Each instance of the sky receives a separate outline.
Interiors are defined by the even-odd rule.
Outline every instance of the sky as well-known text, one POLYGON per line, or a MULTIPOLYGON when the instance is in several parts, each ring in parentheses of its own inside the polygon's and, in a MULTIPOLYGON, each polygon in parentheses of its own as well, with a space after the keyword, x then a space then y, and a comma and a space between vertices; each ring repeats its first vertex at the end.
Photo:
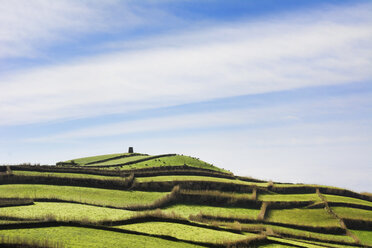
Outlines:
POLYGON ((51 164, 69 159, 102 154, 126 152, 129 146, 133 146, 136 152, 151 154, 176 153, 197 157, 239 175, 283 182, 306 183, 336 186, 360 192, 372 192, 372 49, 372 2, 357 0, 234 0, 230 1, 204 0, 85 1, 67 0, 0 0, 0 164, 34 163, 51 164))

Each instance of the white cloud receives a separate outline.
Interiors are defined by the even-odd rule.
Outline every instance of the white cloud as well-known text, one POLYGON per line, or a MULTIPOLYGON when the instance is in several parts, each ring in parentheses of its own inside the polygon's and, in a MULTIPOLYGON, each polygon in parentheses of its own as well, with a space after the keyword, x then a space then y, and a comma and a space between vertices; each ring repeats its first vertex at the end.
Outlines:
POLYGON ((245 22, 228 26, 217 27, 186 34, 188 38, 183 41, 182 36, 174 43, 172 34, 159 41, 155 38, 153 47, 122 52, 118 52, 107 55, 92 57, 62 65, 39 68, 5 78, 0 81, 0 124, 4 125, 47 121, 66 118, 84 117, 144 108, 166 106, 223 97, 291 89, 309 86, 339 84, 372 79, 372 28, 372 19, 366 15, 371 13, 371 5, 362 5, 351 9, 337 9, 321 11, 301 15, 305 20, 299 21, 300 15, 288 16, 282 19, 254 22, 245 22))
POLYGON ((46 47, 67 42, 72 42, 86 34, 95 33, 109 33, 131 29, 142 25, 153 24, 165 18, 171 18, 170 16, 155 8, 148 10, 140 3, 126 1, 112 0, 101 1, 97 0, 60 0, 56 1, 42 0, 0 0, 0 59, 16 57, 28 58, 32 57, 47 56, 43 52, 46 47))
MULTIPOLYGON (((288 125, 294 127, 310 121, 317 123, 324 116, 329 116, 334 113, 347 119, 350 114, 350 107, 355 111, 362 111, 371 107, 371 100, 372 94, 367 93, 355 95, 332 97, 310 100, 296 101, 295 106, 293 103, 281 102, 260 107, 254 106, 245 106, 242 108, 222 110, 216 109, 212 109, 208 112, 199 112, 195 108, 192 113, 184 114, 180 113, 158 117, 143 117, 139 119, 135 119, 99 125, 94 125, 90 127, 79 127, 75 129, 42 137, 38 137, 27 139, 27 142, 48 143, 77 141, 86 138, 105 138, 129 135, 139 135, 145 133, 155 134, 163 131, 182 133, 186 130, 207 130, 213 128, 230 128, 235 127, 254 129, 263 129, 274 126, 288 125)), ((355 142, 360 141, 360 137, 353 138, 347 135, 342 135, 334 130, 330 130, 328 134, 337 132, 337 138, 333 137, 332 139, 317 134, 312 128, 306 134, 312 133, 311 137, 301 138, 292 137, 284 140, 282 136, 279 140, 271 139, 256 140, 254 146, 262 146, 269 145, 273 146, 288 145, 323 145, 336 142, 355 142)))

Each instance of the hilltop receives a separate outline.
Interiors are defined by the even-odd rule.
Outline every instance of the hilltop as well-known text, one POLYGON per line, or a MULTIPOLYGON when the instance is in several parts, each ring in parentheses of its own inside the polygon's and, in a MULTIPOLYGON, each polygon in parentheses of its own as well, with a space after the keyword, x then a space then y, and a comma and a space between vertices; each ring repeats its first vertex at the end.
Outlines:
POLYGON ((131 152, 71 159, 58 163, 54 166, 42 166, 20 165, 8 166, 0 172, 0 247, 58 247, 372 247, 372 197, 368 194, 362 194, 345 189, 319 185, 280 183, 239 176, 194 157, 174 154, 151 155, 131 152))

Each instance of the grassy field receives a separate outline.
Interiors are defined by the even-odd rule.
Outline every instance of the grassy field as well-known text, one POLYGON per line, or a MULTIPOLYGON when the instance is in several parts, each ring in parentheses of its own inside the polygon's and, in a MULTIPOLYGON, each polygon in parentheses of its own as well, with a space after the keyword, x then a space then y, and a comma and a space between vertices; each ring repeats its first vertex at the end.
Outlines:
POLYGON ((25 198, 35 198, 33 199, 42 198, 68 200, 105 206, 111 206, 122 207, 141 204, 149 204, 166 195, 166 192, 144 192, 112 190, 92 188, 65 186, 41 185, 27 185, 18 184, 14 185, 0 185, 0 195, 5 198, 12 198, 16 197, 25 198))
POLYGON ((344 235, 327 234, 314 232, 311 232, 297 229, 285 227, 273 225, 265 225, 265 227, 267 227, 271 228, 274 232, 275 233, 279 234, 283 234, 299 236, 303 237, 310 238, 320 239, 326 241, 347 242, 353 243, 354 241, 350 236, 344 235))
POLYGON ((173 212, 186 218, 190 215, 196 215, 200 213, 206 214, 208 215, 225 217, 255 219, 257 216, 260 210, 258 209, 237 208, 217 207, 209 206, 193 205, 174 205, 163 210, 168 213, 173 212))
MULTIPOLYGON (((113 154, 96 156, 80 158, 75 159, 66 161, 64 162, 70 163, 73 161, 79 166, 99 166, 116 165, 123 164, 146 158, 149 158, 149 160, 144 161, 127 165, 119 168, 122 170, 128 170, 149 168, 153 167, 172 166, 182 166, 186 165, 190 167, 206 169, 219 172, 230 173, 229 171, 216 167, 209 163, 203 161, 197 158, 181 155, 168 156, 157 158, 158 155, 152 156, 147 155, 143 154, 139 154, 134 156, 115 159, 112 159, 120 156, 131 155, 129 154, 123 153, 121 154, 113 154), (89 165, 86 164, 106 159, 111 159, 113 160, 105 161, 100 163, 96 163, 89 165)), ((115 167, 111 167, 107 169, 115 169, 115 167)))
POLYGON ((372 202, 367 201, 359 199, 349 197, 333 195, 323 194, 328 202, 339 202, 352 203, 361 205, 370 206, 372 207, 372 202))
POLYGON ((265 187, 269 184, 265 183, 260 183, 248 182, 240 180, 213 177, 201 176, 191 176, 187 175, 189 176, 159 176, 149 177, 137 178, 136 180, 139 182, 149 182, 153 181, 156 182, 177 181, 202 181, 215 182, 230 183, 242 185, 255 185, 265 187))
POLYGON ((132 211, 117 209, 113 209, 101 207, 91 206, 81 204, 67 203, 45 202, 35 202, 34 205, 13 207, 2 207, 0 213, 0 217, 14 217, 26 219, 42 219, 46 220, 50 219, 54 219, 62 221, 81 220, 92 222, 97 222, 107 220, 122 220, 130 218, 134 214, 132 211))
POLYGON ((280 210, 270 210, 266 219, 267 221, 279 223, 283 223, 299 225, 307 226, 324 227, 331 227, 340 226, 339 221, 335 218, 327 213, 324 209, 282 209, 280 210))
POLYGON ((372 230, 367 231, 363 230, 350 230, 353 234, 357 236, 364 246, 365 245, 372 246, 372 230))
POLYGON ((215 177, 221 172, 230 173, 193 157, 171 154, 161 158, 143 154, 119 158, 130 154, 121 153, 74 159, 80 170, 88 170, 90 166, 101 166, 107 170, 121 170, 125 172, 136 169, 144 169, 156 173, 160 170, 168 173, 163 176, 136 177, 133 184, 120 184, 116 181, 126 180, 121 177, 102 176, 79 173, 45 172, 31 171, 44 169, 31 166, 25 171, 14 169, 13 174, 17 176, 33 176, 32 180, 23 180, 29 184, 14 184, 22 181, 12 180, 12 175, 0 175, 0 182, 10 184, 0 184, 0 246, 7 242, 31 244, 33 240, 38 244, 47 244, 51 247, 61 244, 67 247, 198 247, 189 242, 200 242, 205 244, 232 244, 237 241, 250 241, 267 236, 266 243, 259 243, 259 247, 354 247, 354 237, 358 237, 365 246, 372 246, 372 230, 343 230, 339 219, 330 211, 325 208, 322 200, 316 191, 319 187, 326 200, 337 217, 355 220, 346 222, 347 227, 365 229, 372 220, 372 211, 367 209, 372 206, 372 200, 360 200, 363 196, 339 188, 315 185, 293 184, 284 184, 268 182, 256 182, 215 177), (167 174, 173 172, 168 166, 182 166, 176 173, 181 173, 191 167, 195 168, 210 169, 209 176, 181 174, 167 174), (45 184, 64 184, 65 180, 80 186, 58 186, 45 184), (174 187, 172 192, 156 192, 156 190, 169 190, 180 182, 179 187, 174 187), (269 202, 265 216, 259 206, 265 206, 269 202), (108 167, 106 166, 128 163, 137 162, 129 165, 108 167), (69 225, 82 225, 86 227, 69 227, 69 225), (151 158, 141 162, 136 161, 145 158, 151 158), (47 224, 57 227, 41 227, 47 224), (10 229, 16 225, 19 229, 10 229), (98 161, 103 162, 86 165, 98 161), (116 209, 114 207, 133 210, 116 209), (239 233, 230 232, 232 229, 239 233), (137 235, 129 233, 142 233, 137 235), (116 190, 109 188, 121 188, 116 190))
POLYGON ((258 200, 265 201, 310 201, 319 202, 321 201, 318 195, 316 194, 258 194, 258 200))
POLYGON ((293 247, 291 246, 297 247, 314 248, 321 248, 324 246, 321 246, 313 244, 308 243, 305 241, 299 240, 287 239, 276 237, 268 237, 269 240, 283 243, 287 247, 293 247))
POLYGON ((70 163, 73 161, 80 166, 82 166, 88 163, 89 163, 102 160, 107 159, 113 158, 118 156, 129 155, 129 153, 117 153, 115 154, 111 154, 95 156, 79 158, 74 159, 66 161, 64 161, 70 163))
MULTIPOLYGON (((165 222, 146 222, 144 223, 133 224, 116 227, 119 228, 152 234, 162 235, 166 235, 174 237, 180 239, 200 242, 217 243, 221 243, 242 240, 248 237, 240 234, 230 233, 232 232, 214 230, 182 224, 165 222)), ((255 236, 254 234, 251 235, 255 236)))
POLYGON ((98 230, 89 228, 67 227, 50 227, 48 228, 20 229, 14 230, 0 230, 0 235, 5 235, 9 236, 26 238, 32 240, 36 240, 45 239, 56 242, 61 241, 65 247, 88 247, 92 248, 113 247, 160 247, 158 248, 167 247, 181 248, 202 247, 189 244, 182 242, 178 242, 166 240, 160 238, 143 236, 139 235, 120 233, 102 230, 98 230))
POLYGON ((104 162, 92 164, 86 166, 94 166, 111 165, 115 165, 122 164, 134 161, 140 160, 145 158, 149 158, 152 156, 144 155, 139 155, 135 156, 127 157, 117 159, 104 162))
POLYGON ((187 165, 191 167, 199 168, 208 169, 221 172, 225 172, 230 173, 230 172, 212 165, 196 158, 191 157, 182 155, 175 155, 177 156, 172 156, 159 158, 141 162, 131 166, 132 169, 135 168, 157 167, 164 166, 180 166, 187 165))
POLYGON ((352 208, 342 207, 332 207, 332 209, 338 216, 342 218, 357 219, 367 220, 372 221, 372 211, 361 209, 352 208))

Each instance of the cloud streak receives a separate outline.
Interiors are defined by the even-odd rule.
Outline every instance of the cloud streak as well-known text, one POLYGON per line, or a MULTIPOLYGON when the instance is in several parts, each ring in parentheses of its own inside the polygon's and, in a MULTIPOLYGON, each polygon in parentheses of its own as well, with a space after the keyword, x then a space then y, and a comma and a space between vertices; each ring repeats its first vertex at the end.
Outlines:
POLYGON ((354 7, 350 10, 341 8, 310 13, 296 23, 300 16, 294 15, 269 21, 249 22, 242 22, 238 25, 215 27, 210 31, 203 30, 185 33, 183 43, 182 36, 174 42, 171 34, 156 43, 156 38, 151 49, 146 48, 115 52, 109 55, 91 57, 56 66, 49 66, 18 73, 1 79, 0 84, 0 125, 22 124, 101 115, 150 108, 174 105, 216 98, 293 89, 310 86, 339 84, 369 80, 372 76, 372 29, 372 18, 364 15, 371 13, 371 4, 354 7), (359 19, 348 22, 345 13, 354 17, 359 13, 359 19), (342 22, 339 15, 343 15, 342 22))
POLYGON ((157 25, 166 18, 172 19, 173 22, 175 18, 157 8, 146 8, 146 3, 136 3, 129 1, 110 0, 106 1, 100 1, 96 0, 90 1, 83 0, 79 1, 69 0, 50 1, 44 0, 18 0, 12 1, 0 0, 0 59, 13 58, 34 58, 47 56, 45 50, 49 47, 66 43, 73 43, 86 35, 93 34, 108 34, 125 31, 147 25, 157 25))

